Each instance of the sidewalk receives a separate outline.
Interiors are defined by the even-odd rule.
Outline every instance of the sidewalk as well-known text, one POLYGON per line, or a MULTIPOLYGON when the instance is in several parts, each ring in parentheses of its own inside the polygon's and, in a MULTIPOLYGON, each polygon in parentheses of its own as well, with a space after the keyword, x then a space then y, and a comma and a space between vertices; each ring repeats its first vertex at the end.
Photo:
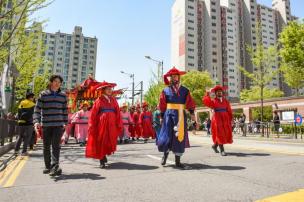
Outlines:
MULTIPOLYGON (((233 137, 233 139, 237 139, 252 140, 269 142, 273 142, 288 143, 296 143, 303 144, 304 147, 304 136, 303 134, 303 139, 301 139, 301 135, 298 135, 298 137, 296 140, 294 137, 285 135, 281 135, 280 138, 278 138, 272 135, 271 134, 269 138, 266 137, 266 135, 265 133, 265 137, 261 137, 261 134, 248 134, 245 136, 240 135, 242 134, 235 134, 234 132, 233 137)), ((196 136, 200 136, 207 137, 207 132, 205 131, 196 131, 196 136)))
MULTIPOLYGON (((265 152, 281 154, 290 155, 297 155, 304 156, 304 143, 299 141, 297 142, 291 142, 282 140, 282 141, 271 140, 266 138, 260 138, 234 137, 234 141, 233 144, 229 144, 225 145, 226 151, 231 151, 240 149, 243 150, 259 152, 265 152)), ((190 137, 189 135, 190 143, 191 145, 196 144, 211 146, 213 143, 211 137, 204 134, 200 132, 195 135, 194 134, 190 132, 190 137)))

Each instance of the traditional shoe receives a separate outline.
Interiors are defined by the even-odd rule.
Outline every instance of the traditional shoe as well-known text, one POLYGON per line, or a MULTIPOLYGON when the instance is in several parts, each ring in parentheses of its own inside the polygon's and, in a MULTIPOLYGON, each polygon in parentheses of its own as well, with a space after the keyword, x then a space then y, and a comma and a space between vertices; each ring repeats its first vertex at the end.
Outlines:
POLYGON ((167 152, 163 154, 165 155, 163 156, 161 161, 161 165, 165 165, 167 160, 168 156, 169 153, 167 152))
POLYGON ((175 164, 177 168, 181 168, 181 169, 185 168, 185 165, 180 162, 180 156, 175 156, 175 164))
POLYGON ((217 146, 218 145, 213 145, 212 148, 213 149, 215 153, 219 153, 217 146))

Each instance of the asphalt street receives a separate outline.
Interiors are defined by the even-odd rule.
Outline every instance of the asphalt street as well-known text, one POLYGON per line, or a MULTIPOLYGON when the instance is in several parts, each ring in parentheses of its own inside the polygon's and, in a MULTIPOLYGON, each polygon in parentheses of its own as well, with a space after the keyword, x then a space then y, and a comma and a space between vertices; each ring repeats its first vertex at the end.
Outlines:
MULTIPOLYGON (((211 138, 191 135, 191 145, 181 160, 189 167, 185 170, 175 169, 174 164, 174 156, 170 153, 167 166, 161 166, 160 161, 162 154, 158 152, 153 140, 146 144, 140 141, 132 144, 119 145, 118 150, 113 156, 109 157, 109 167, 105 169, 100 169, 98 161, 84 158, 84 148, 74 144, 62 145, 61 166, 63 170, 62 176, 52 177, 41 173, 44 167, 41 147, 40 143, 36 150, 31 152, 29 157, 19 157, 10 163, 6 170, 0 173, 0 202, 13 201, 124 201, 175 201, 201 201, 205 202, 230 201, 255 201, 282 194, 296 191, 304 188, 304 143, 273 143, 251 140, 236 140, 234 144, 226 147, 227 157, 223 157, 211 151, 211 138)), ((295 198, 290 197, 290 201, 294 202, 295 198)))

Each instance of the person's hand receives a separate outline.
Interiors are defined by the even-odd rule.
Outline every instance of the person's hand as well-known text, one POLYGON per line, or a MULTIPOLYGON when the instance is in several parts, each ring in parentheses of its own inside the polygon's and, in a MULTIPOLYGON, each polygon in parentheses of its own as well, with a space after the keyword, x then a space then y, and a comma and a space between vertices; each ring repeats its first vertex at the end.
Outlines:
POLYGON ((34 128, 37 134, 39 131, 40 126, 41 127, 40 123, 35 123, 34 126, 34 128))

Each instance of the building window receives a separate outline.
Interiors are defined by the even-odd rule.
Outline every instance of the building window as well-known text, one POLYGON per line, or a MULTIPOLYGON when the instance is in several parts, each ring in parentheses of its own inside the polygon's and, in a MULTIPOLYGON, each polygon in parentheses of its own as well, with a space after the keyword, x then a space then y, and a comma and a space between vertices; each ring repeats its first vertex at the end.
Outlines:
POLYGON ((189 54, 188 58, 190 59, 194 59, 194 56, 190 56, 189 54))
POLYGON ((213 32, 215 35, 216 31, 217 30, 212 30, 212 34, 213 32))
POLYGON ((194 30, 194 28, 192 27, 188 27, 189 30, 194 30))
POLYGON ((194 44, 194 42, 192 41, 188 41, 189 44, 194 44))
POLYGON ((194 52, 194 49, 188 48, 188 51, 193 52, 194 52))
POLYGON ((216 9, 212 8, 211 10, 212 12, 216 12, 216 9))
POLYGON ((188 34, 188 37, 194 37, 194 35, 192 34, 188 34))
POLYGON ((194 21, 192 20, 188 20, 189 23, 194 23, 194 21))
POLYGON ((188 63, 189 66, 194 66, 194 64, 192 63, 188 63))
POLYGON ((212 27, 213 25, 215 28, 216 24, 217 23, 212 23, 212 27))
POLYGON ((213 63, 217 63, 217 59, 213 59, 212 61, 213 63))
POLYGON ((216 16, 212 16, 212 19, 216 20, 216 16))
POLYGON ((194 7, 189 5, 188 6, 189 9, 194 9, 194 7))

